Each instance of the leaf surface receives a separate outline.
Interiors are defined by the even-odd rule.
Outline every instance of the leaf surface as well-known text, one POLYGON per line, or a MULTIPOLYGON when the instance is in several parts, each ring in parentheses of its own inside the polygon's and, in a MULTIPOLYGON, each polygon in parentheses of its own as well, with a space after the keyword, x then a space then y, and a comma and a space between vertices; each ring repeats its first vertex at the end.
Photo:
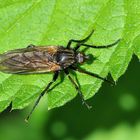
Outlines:
MULTIPOLYGON (((103 77, 106 77, 110 72, 115 81, 125 72, 134 52, 140 59, 140 19, 139 21, 140 13, 140 1, 136 0, 95 0, 50 0, 29 0, 9 0, 5 1, 0 1, 0 53, 10 50, 20 48, 24 48, 30 44, 41 45, 61 45, 66 46, 69 39, 84 39, 94 28, 95 32, 87 43, 97 45, 105 45, 110 44, 121 38, 121 40, 118 44, 111 48, 105 49, 88 49, 85 54, 91 54, 98 58, 98 59, 91 64, 85 64, 81 66, 87 70, 98 74, 103 77)), ((40 92, 45 88, 47 84, 52 78, 52 73, 48 74, 34 75, 13 75, 0 73, 0 111, 3 111, 12 101, 12 109, 21 109, 27 106, 36 99, 40 92)), ((59 84, 48 93, 48 108, 50 109, 61 106, 75 97, 77 93, 70 81, 62 74, 54 85, 59 84)), ((98 91, 101 86, 102 81, 88 76, 84 74, 77 73, 71 74, 74 79, 76 75, 85 99, 89 99, 98 91)))

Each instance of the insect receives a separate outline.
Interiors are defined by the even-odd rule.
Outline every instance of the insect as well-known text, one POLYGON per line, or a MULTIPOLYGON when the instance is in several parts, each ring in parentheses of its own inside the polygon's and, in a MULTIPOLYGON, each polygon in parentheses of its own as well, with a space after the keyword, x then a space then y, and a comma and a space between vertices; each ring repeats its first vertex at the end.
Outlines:
POLYGON ((68 41, 68 43, 66 47, 62 46, 40 46, 30 45, 26 48, 13 50, 0 55, 0 71, 7 73, 18 74, 25 74, 44 73, 53 72, 54 74, 52 79, 48 84, 45 89, 41 92, 33 107, 31 111, 27 117, 26 120, 28 120, 30 116, 38 104, 42 96, 46 93, 47 93, 51 86, 57 79, 60 73, 60 71, 63 71, 68 77, 71 82, 76 89, 78 93, 81 97, 82 101, 87 107, 88 108, 92 108, 86 102, 80 89, 77 82, 70 76, 69 72, 70 68, 71 70, 80 72, 107 82, 114 84, 114 82, 110 81, 105 78, 102 77, 97 74, 86 71, 83 69, 78 67, 79 64, 82 64, 90 59, 90 55, 85 55, 85 53, 80 51, 78 51, 80 47, 85 46, 83 47, 99 49, 108 48, 113 46, 117 44, 120 40, 118 40, 114 43, 108 45, 102 46, 98 46, 85 44, 88 39, 90 38, 94 31, 94 29, 87 37, 81 40, 76 40, 72 39, 68 41), (71 48, 72 43, 74 43, 77 45, 73 48, 71 48))

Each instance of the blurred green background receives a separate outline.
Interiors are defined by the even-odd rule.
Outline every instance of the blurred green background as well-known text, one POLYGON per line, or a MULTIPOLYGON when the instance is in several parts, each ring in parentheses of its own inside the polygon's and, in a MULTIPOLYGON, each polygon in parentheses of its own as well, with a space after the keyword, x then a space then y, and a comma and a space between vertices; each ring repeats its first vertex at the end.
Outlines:
POLYGON ((79 97, 76 98, 62 107, 47 111, 46 97, 44 97, 42 101, 36 110, 33 114, 28 124, 24 122, 24 119, 32 107, 21 110, 9 112, 9 108, 0 115, 0 140, 62 140, 140 140, 140 78, 140 65, 139 61, 136 56, 134 56, 125 74, 119 78, 116 86, 112 87, 105 82, 98 93, 92 98, 87 102, 93 106, 92 110, 87 110, 87 108, 81 104, 81 101, 79 97))

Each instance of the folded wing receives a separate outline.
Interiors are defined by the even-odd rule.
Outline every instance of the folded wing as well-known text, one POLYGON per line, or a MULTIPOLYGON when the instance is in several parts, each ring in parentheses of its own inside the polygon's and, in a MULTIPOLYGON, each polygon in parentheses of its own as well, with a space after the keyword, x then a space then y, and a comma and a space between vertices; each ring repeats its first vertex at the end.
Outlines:
POLYGON ((56 52, 56 48, 53 46, 48 46, 46 47, 35 47, 31 48, 19 49, 11 51, 8 52, 0 55, 0 71, 8 73, 26 74, 31 73, 43 73, 47 72, 56 71, 61 69, 59 65, 55 62, 54 56, 56 52))

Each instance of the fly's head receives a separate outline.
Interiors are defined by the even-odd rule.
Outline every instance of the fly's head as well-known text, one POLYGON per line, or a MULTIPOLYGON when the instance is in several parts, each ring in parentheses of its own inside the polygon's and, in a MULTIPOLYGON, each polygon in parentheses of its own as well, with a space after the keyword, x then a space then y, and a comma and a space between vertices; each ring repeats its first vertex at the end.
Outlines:
POLYGON ((83 64, 82 63, 91 61, 93 58, 94 57, 90 54, 86 55, 84 53, 78 52, 76 55, 76 59, 77 63, 83 64))

